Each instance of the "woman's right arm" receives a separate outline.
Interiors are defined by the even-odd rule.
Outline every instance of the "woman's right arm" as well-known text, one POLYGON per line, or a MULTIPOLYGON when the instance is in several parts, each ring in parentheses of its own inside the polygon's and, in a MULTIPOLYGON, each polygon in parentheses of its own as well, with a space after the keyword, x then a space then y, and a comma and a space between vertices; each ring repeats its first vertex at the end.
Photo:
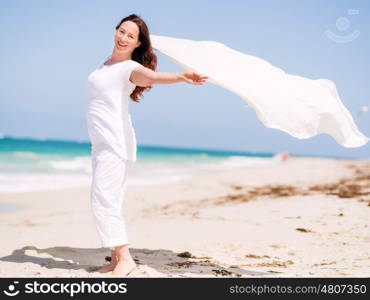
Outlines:
POLYGON ((148 87, 154 84, 168 84, 182 82, 186 82, 190 84, 199 85, 203 84, 208 77, 207 76, 203 76, 197 73, 193 72, 156 72, 150 69, 143 66, 139 66, 133 70, 130 77, 130 81, 134 83, 135 85, 143 87, 148 87))

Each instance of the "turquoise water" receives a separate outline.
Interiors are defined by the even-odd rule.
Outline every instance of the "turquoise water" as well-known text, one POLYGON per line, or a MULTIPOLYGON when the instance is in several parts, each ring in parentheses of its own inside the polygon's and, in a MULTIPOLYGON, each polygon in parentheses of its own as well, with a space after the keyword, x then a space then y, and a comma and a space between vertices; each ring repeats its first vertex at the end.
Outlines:
MULTIPOLYGON (((86 142, 47 140, 22 139, 17 138, 5 137, 0 140, 0 172, 16 173, 21 172, 33 173, 56 172, 60 171, 67 172, 83 172, 88 166, 83 164, 83 158, 90 158, 90 143, 86 142), (61 163, 70 161, 70 167, 62 167, 61 163)), ((148 146, 142 146, 138 146, 137 160, 142 163, 149 162, 177 163, 196 162, 212 162, 233 156, 264 157, 272 157, 274 153, 251 153, 209 150, 148 146)))
MULTIPOLYGON (((4 136, 0 139, 0 192, 10 192, 71 187, 89 186, 91 182, 91 146, 89 142, 50 140, 39 140, 28 138, 19 138, 4 136)), ((130 172, 129 184, 159 184, 165 182, 180 180, 196 173, 213 170, 222 170, 226 168, 249 167, 280 163, 279 156, 274 153, 261 153, 182 148, 138 145, 137 160, 130 172)))

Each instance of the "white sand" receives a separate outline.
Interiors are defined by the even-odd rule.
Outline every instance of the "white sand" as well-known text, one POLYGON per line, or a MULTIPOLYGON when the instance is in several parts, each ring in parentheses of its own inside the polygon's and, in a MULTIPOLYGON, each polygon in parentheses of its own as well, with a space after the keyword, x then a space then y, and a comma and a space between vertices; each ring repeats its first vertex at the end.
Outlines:
MULTIPOLYGON (((151 186, 129 186, 124 206, 131 246, 131 253, 138 263, 138 268, 129 277, 211 277, 220 276, 265 277, 370 277, 370 211, 368 190, 370 186, 370 175, 368 180, 355 179, 363 185, 363 195, 356 195, 349 198, 342 198, 337 195, 328 195, 323 191, 311 192, 305 195, 295 193, 277 198, 274 192, 240 203, 238 194, 246 194, 250 189, 267 185, 290 185, 302 190, 314 185, 337 182, 342 178, 354 179, 361 171, 370 174, 370 162, 311 158, 291 158, 280 165, 238 169, 211 172, 178 182, 151 186), (187 250, 197 258, 184 258, 176 255, 187 250), (235 195, 236 200, 225 200, 226 195, 235 195)), ((109 248, 101 248, 100 240, 95 228, 89 205, 89 188, 5 194, 0 195, 0 203, 19 204, 24 206, 23 210, 0 214, 0 277, 108 277, 113 276, 110 272, 103 275, 93 271, 105 263, 104 257, 111 254, 109 248)))

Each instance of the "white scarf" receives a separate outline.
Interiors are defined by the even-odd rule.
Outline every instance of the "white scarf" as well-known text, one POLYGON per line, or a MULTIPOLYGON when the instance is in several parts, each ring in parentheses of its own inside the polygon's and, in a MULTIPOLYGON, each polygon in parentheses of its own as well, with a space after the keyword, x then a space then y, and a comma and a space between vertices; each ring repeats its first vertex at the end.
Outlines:
POLYGON ((210 77, 207 81, 220 86, 240 96, 256 113, 261 122, 267 127, 281 130, 296 138, 306 139, 322 133, 330 134, 342 147, 359 147, 365 145, 370 139, 359 131, 350 113, 340 100, 336 88, 335 83, 327 79, 311 79, 286 73, 281 69, 260 58, 239 52, 219 42, 213 41, 196 41, 150 34, 153 48, 159 51, 168 57, 175 63, 187 71, 201 74, 210 77))

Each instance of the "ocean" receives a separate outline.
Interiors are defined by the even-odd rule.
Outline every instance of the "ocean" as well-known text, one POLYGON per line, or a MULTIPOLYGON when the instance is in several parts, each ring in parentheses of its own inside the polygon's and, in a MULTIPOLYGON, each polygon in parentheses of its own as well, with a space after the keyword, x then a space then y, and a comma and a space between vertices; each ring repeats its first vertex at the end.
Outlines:
MULTIPOLYGON (((39 190, 89 186, 91 182, 91 146, 89 142, 52 140, 50 139, 40 140, 28 138, 17 138, 3 135, 0 139, 0 193, 21 192, 39 190)), ((250 167, 274 164, 281 162, 280 155, 273 153, 234 152, 230 151, 151 146, 142 146, 138 145, 137 161, 129 172, 128 185, 144 185, 164 183, 183 179, 198 173, 237 167, 250 167)))

